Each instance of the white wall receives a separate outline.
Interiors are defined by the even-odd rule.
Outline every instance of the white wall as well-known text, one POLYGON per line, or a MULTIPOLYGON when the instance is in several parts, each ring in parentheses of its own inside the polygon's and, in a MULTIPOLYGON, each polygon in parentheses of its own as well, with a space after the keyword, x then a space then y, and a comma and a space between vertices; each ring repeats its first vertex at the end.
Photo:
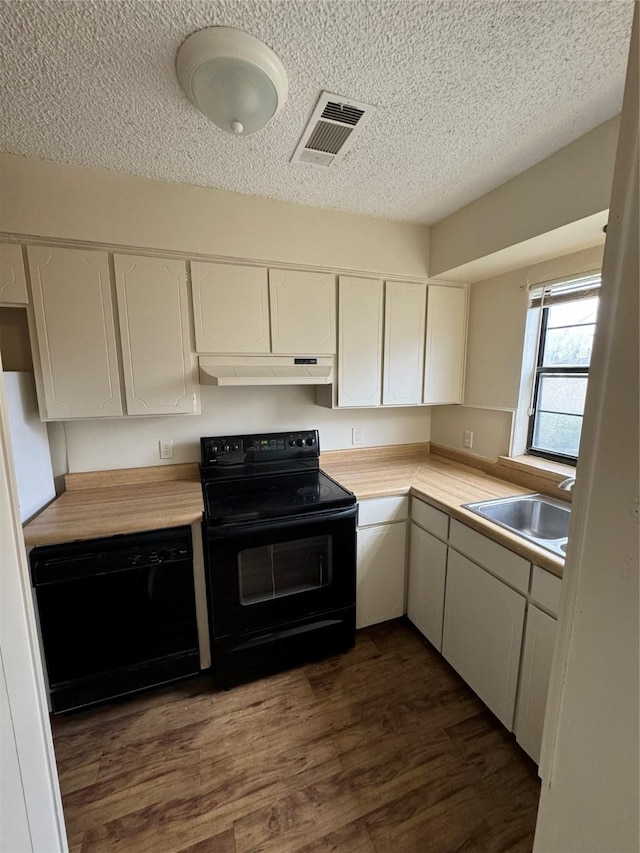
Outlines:
POLYGON ((11 457, 11 445, 7 422, 2 365, 0 359, 0 589, 0 680, 2 724, 1 729, 2 743, 0 771, 0 850, 13 853, 56 853, 67 850, 62 809, 31 595, 29 575, 16 499, 16 486, 11 457))
POLYGON ((430 436, 430 409, 417 407, 370 410, 331 410, 315 405, 315 389, 307 386, 288 386, 268 388, 253 387, 245 388, 202 386, 202 415, 109 419, 66 422, 64 426, 69 471, 73 472, 164 464, 158 457, 158 440, 171 438, 174 442, 174 462, 199 461, 199 437, 208 435, 241 434, 260 431, 319 428, 322 450, 350 448, 352 426, 361 426, 364 446, 427 442, 430 436))
POLYGON ((565 255, 473 284, 470 289, 470 301, 464 401, 464 407, 433 407, 431 440, 463 450, 463 431, 474 429, 474 453, 490 457, 510 454, 511 416, 518 407, 522 367, 529 285, 590 271, 601 268, 603 247, 597 246, 580 252, 565 255), (499 411, 507 408, 511 413, 499 411))
POLYGON ((619 124, 619 118, 614 118, 502 185, 432 226, 430 274, 436 276, 469 263, 591 217, 608 209, 619 124))
POLYGON ((0 232, 138 247, 284 263, 373 272, 384 275, 426 277, 428 269, 429 227, 325 210, 214 189, 160 181, 119 173, 71 166, 0 153, 0 232))
POLYGON ((638 3, 636 9, 605 258, 598 324, 594 341, 594 360, 586 402, 581 455, 578 467, 557 640, 544 733, 541 767, 542 789, 534 847, 535 853, 636 853, 640 849, 639 678, 639 580, 638 473, 640 469, 639 354, 638 328, 639 306, 639 128, 638 3))
POLYGON ((512 411, 493 410, 483 408, 469 407, 464 406, 449 406, 433 407, 431 423, 431 442, 467 452, 490 459, 495 459, 501 455, 506 455, 511 442, 513 415, 512 411), (471 431, 473 435, 472 449, 465 448, 463 441, 465 431, 471 431))

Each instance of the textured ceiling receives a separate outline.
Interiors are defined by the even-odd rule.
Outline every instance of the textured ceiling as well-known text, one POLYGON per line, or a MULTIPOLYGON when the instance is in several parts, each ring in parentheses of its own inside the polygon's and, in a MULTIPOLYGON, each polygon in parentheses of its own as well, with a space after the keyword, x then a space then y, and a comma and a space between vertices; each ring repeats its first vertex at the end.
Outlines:
POLYGON ((83 166, 96 167, 389 218, 431 223, 499 185, 611 117, 620 111, 633 5, 625 0, 499 0, 388 0, 282 0, 275 2, 164 0, 86 0, 82 2, 10 2, 0 2, 0 150, 83 166), (185 98, 175 75, 175 52, 189 33, 211 25, 230 25, 260 37, 278 53, 289 73, 289 99, 278 117, 261 133, 238 139, 217 129, 185 98), (378 106, 376 113, 342 163, 334 169, 321 170, 288 162, 322 89, 378 106))

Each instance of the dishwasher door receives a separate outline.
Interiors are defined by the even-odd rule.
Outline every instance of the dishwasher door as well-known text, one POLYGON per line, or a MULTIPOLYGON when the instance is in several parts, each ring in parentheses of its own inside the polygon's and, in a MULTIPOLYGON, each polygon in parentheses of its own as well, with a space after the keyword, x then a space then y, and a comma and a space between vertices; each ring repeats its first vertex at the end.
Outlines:
POLYGON ((191 538, 189 527, 164 530, 32 549, 30 560, 53 711, 59 712, 109 699, 199 672, 199 662, 191 538))

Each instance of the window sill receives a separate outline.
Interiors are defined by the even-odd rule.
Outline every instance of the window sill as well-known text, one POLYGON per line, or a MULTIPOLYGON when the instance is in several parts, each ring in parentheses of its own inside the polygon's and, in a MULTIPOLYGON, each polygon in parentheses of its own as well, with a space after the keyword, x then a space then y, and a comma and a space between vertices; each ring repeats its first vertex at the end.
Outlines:
POLYGON ((544 458, 525 455, 509 457, 502 456, 498 458, 497 467, 505 472, 505 477, 510 472, 522 475, 530 475, 542 480, 559 492, 559 496, 566 500, 571 500, 571 493, 557 489, 558 484, 563 480, 570 477, 575 478, 576 470, 574 466, 548 460, 544 458))

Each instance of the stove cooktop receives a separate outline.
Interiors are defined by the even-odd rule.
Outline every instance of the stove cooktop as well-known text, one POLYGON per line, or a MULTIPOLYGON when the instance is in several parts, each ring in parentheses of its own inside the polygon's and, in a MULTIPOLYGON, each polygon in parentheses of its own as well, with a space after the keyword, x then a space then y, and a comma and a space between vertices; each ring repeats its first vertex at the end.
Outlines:
POLYGON ((219 482, 208 482, 203 484, 206 522, 210 524, 226 524, 249 520, 259 520, 351 506, 357 501, 354 495, 321 471, 258 477, 219 482))
POLYGON ((289 516, 352 506, 357 502, 354 495, 319 469, 319 435, 314 429, 300 432, 258 434, 201 439, 201 468, 206 524, 219 525, 289 516))

